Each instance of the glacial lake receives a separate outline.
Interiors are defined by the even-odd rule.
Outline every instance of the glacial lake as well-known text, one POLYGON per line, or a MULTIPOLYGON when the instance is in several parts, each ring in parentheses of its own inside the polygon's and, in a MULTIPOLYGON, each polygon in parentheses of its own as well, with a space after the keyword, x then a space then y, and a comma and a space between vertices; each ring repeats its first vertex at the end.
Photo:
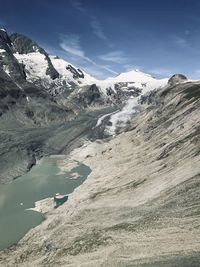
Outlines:
POLYGON ((32 228, 40 224, 44 220, 44 216, 39 212, 27 209, 35 207, 35 202, 49 197, 53 197, 56 193, 65 194, 69 194, 73 192, 75 188, 82 184, 90 173, 91 169, 87 166, 78 162, 74 165, 73 163, 70 168, 64 171, 59 168, 59 164, 63 159, 65 163, 65 157, 50 157, 43 159, 40 163, 35 166, 26 174, 18 178, 11 183, 4 185, 0 185, 0 250, 7 248, 15 244, 32 228))

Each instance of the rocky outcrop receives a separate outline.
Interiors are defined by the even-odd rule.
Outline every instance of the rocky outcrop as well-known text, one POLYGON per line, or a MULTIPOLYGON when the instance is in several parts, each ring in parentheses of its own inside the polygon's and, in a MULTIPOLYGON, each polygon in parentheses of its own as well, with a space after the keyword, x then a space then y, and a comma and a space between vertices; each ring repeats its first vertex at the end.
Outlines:
POLYGON ((168 84, 172 86, 177 84, 182 83, 187 81, 187 77, 185 75, 181 74, 176 74, 174 75, 169 79, 168 84))
POLYGON ((73 74, 73 78, 75 79, 80 78, 84 78, 84 72, 83 74, 82 70, 78 69, 76 69, 71 65, 70 64, 65 68, 68 70, 73 74))
POLYGON ((12 46, 12 42, 10 38, 7 33, 7 31, 3 28, 1 28, 0 31, 0 43, 6 44, 11 47, 12 46))
POLYGON ((130 87, 128 87, 128 82, 121 82, 114 84, 114 88, 108 87, 106 90, 107 97, 110 103, 114 104, 119 106, 126 102, 128 99, 132 98, 136 98, 141 95, 143 90, 134 85, 133 85, 130 87))
POLYGON ((11 78, 17 82, 22 82, 26 80, 26 75, 24 71, 24 66, 17 61, 17 60, 14 56, 12 50, 12 42, 6 31, 2 30, 0 30, 0 66, 1 70, 6 72, 11 78))
POLYGON ((74 91, 66 100, 65 104, 68 105, 74 105, 72 106, 77 107, 81 110, 82 109, 98 106, 97 107, 106 105, 106 98, 105 100, 103 99, 99 89, 94 83, 93 85, 89 86, 82 87, 81 90, 79 89, 74 90, 74 91))

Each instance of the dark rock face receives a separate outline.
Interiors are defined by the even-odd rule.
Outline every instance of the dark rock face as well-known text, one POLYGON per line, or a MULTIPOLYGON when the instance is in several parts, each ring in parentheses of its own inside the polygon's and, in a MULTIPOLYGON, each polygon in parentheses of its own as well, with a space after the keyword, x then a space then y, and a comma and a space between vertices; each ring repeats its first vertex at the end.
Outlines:
POLYGON ((41 48, 37 45, 38 44, 29 38, 23 35, 16 33, 13 34, 10 37, 11 41, 12 39, 13 47, 13 51, 14 53, 18 52, 20 54, 26 54, 34 52, 39 52, 41 48))
POLYGON ((97 87, 94 83, 84 95, 87 100, 88 101, 86 101, 88 105, 89 105, 94 102, 99 100, 101 97, 101 95, 98 87, 97 87))
POLYGON ((25 81, 26 77, 26 75, 24 71, 24 66, 18 62, 16 58, 14 56, 12 50, 12 42, 8 35, 4 30, 0 30, 0 49, 4 50, 6 52, 1 52, 0 57, 0 68, 5 71, 5 70, 9 72, 11 79, 12 77, 15 81, 20 82, 25 81))
POLYGON ((12 42, 5 29, 0 29, 0 43, 3 43, 9 45, 7 46, 12 46, 12 42))
POLYGON ((5 113, 9 111, 10 107, 12 107, 21 99, 25 98, 25 96, 23 92, 1 68, 0 71, 0 118, 5 113))
POLYGON ((115 90, 114 94, 111 94, 112 102, 114 102, 119 105, 122 104, 123 104, 123 102, 127 100, 131 97, 137 97, 141 95, 142 91, 142 89, 138 88, 134 86, 133 86, 130 88, 125 89, 127 85, 127 83, 119 83, 115 84, 115 90))
POLYGON ((20 54, 26 54, 34 52, 39 52, 44 55, 48 63, 48 67, 46 73, 48 75, 54 80, 59 77, 59 74, 53 66, 53 65, 48 55, 45 50, 41 48, 38 44, 29 38, 23 35, 16 33, 15 33, 11 35, 10 38, 13 44, 13 51, 14 53, 18 52, 20 54))
POLYGON ((176 74, 174 75, 169 79, 168 84, 172 86, 177 84, 180 83, 187 81, 187 77, 185 75, 181 74, 176 74))
POLYGON ((84 78, 84 74, 80 69, 76 69, 71 65, 70 64, 65 68, 68 70, 73 74, 73 78, 76 79, 80 78, 84 78))
POLYGON ((152 90, 154 91, 151 91, 148 93, 140 97, 139 103, 143 105, 144 104, 150 105, 151 104, 155 101, 156 90, 152 90))
POLYGON ((81 109, 88 108, 86 107, 100 105, 104 105, 105 103, 100 92, 98 86, 97 88, 96 84, 92 84, 94 85, 83 87, 81 91, 80 92, 76 91, 68 98, 68 104, 69 102, 78 107, 81 109))

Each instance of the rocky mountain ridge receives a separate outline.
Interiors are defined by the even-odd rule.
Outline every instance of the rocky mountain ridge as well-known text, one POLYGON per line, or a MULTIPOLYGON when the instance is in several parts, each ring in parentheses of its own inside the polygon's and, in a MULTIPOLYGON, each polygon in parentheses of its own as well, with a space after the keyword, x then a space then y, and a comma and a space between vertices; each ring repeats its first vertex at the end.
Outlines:
MULTIPOLYGON (((49 94, 58 100, 65 98, 75 90, 79 90, 79 95, 83 92, 79 89, 81 88, 85 91, 92 86, 96 85, 102 100, 101 103, 107 104, 107 103, 115 105, 122 104, 124 100, 126 100, 136 94, 142 94, 149 90, 162 86, 167 83, 167 79, 157 80, 149 75, 136 70, 121 74, 115 77, 104 80, 100 80, 96 79, 80 69, 75 67, 70 63, 56 56, 51 56, 33 40, 21 34, 14 33, 9 36, 5 30, 1 30, 2 39, 6 45, 7 51, 10 47, 9 55, 13 57, 13 62, 15 58, 15 66, 18 62, 25 79, 37 86, 44 87, 49 94)), ((12 75, 11 66, 4 61, 4 69, 8 74, 12 75)), ((7 54, 2 50, 1 53, 4 58, 7 54)), ((96 104, 94 101, 93 105, 99 104, 98 100, 96 104)))

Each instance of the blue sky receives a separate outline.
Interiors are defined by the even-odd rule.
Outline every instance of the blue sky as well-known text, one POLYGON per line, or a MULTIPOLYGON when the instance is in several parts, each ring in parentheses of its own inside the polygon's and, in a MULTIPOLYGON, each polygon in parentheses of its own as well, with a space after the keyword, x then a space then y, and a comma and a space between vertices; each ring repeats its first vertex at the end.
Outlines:
POLYGON ((51 54, 55 54, 60 56, 93 75, 98 78, 105 78, 109 76, 114 76, 121 72, 137 68, 141 70, 152 74, 157 77, 165 77, 175 73, 182 73, 191 78, 200 78, 200 0, 194 0, 95 0, 37 0, 33 1, 15 0, 0 0, 0 24, 8 29, 9 33, 18 32, 28 36, 35 40, 51 54))

